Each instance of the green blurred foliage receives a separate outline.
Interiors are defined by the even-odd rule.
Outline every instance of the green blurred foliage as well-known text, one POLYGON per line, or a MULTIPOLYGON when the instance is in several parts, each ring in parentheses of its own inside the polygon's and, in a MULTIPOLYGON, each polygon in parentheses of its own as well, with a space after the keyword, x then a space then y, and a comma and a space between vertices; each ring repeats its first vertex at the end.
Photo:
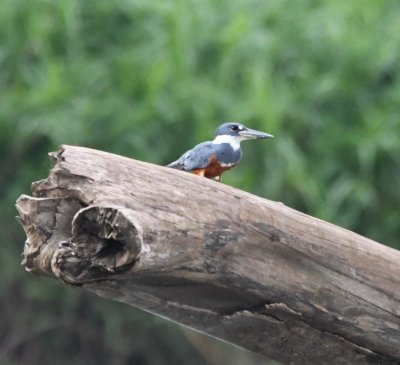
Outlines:
MULTIPOLYGON (((400 79, 400 2, 392 0, 355 0, 348 2, 305 0, 298 2, 286 0, 176 0, 172 1, 140 0, 97 1, 3 0, 0 15, 0 152, 2 171, 0 178, 0 228, 3 240, 0 258, 1 281, 0 362, 10 364, 58 363, 63 364, 166 364, 171 363, 214 364, 213 360, 204 358, 190 339, 176 326, 133 309, 91 297, 53 282, 27 275, 18 265, 24 234, 14 219, 14 202, 21 193, 30 194, 30 182, 46 177, 51 164, 45 155, 62 144, 84 145, 159 164, 167 164, 196 143, 212 138, 214 129, 223 121, 241 121, 253 128, 268 131, 277 137, 273 140, 244 143, 244 159, 240 167, 224 175, 224 183, 285 204, 400 249, 400 224, 400 79), (67 350, 70 357, 62 360, 67 350)), ((241 364, 261 363, 249 355, 240 359, 241 364)), ((228 359, 233 350, 217 344, 228 359)))

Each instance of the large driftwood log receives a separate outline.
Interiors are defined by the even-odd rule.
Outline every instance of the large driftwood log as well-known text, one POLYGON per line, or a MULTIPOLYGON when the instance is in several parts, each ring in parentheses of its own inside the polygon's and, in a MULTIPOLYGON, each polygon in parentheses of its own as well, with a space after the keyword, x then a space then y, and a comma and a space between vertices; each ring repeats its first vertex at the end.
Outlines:
POLYGON ((86 148, 64 146, 58 153, 52 155, 56 163, 48 179, 33 184, 33 197, 21 196, 17 203, 20 219, 28 237, 24 251, 24 266, 28 271, 57 278, 74 285, 79 285, 102 296, 136 306, 287 364, 400 364, 400 252, 333 225, 300 213, 281 204, 263 199, 222 184, 186 173, 86 148))

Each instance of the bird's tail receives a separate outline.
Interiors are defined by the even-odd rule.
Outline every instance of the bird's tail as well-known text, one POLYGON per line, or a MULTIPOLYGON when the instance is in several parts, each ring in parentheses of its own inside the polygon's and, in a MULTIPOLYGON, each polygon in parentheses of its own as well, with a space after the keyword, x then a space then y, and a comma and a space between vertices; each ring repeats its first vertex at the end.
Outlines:
POLYGON ((181 170, 183 169, 183 165, 181 161, 179 160, 181 159, 179 159, 165 166, 168 167, 181 170))

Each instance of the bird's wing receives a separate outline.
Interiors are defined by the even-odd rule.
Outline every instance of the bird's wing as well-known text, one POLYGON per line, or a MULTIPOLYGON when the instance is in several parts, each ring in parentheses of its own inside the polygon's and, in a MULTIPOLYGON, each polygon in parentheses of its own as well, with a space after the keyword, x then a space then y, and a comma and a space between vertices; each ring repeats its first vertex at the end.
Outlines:
POLYGON ((183 154, 179 159, 172 163, 166 166, 178 169, 188 171, 205 168, 208 166, 209 160, 212 155, 216 153, 216 145, 211 142, 203 142, 192 149, 183 154))

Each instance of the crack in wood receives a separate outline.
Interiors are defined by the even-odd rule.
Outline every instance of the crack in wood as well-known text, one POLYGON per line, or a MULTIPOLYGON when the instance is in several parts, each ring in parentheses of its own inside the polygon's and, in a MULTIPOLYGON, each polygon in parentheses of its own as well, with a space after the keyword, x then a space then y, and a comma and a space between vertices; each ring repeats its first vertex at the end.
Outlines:
POLYGON ((253 307, 249 306, 236 309, 222 315, 223 320, 233 320, 238 317, 243 316, 259 315, 274 319, 278 322, 284 323, 290 327, 295 322, 302 326, 307 326, 320 333, 335 337, 347 343, 352 346, 360 352, 381 359, 386 365, 391 363, 396 364, 400 363, 395 358, 364 347, 337 333, 331 331, 323 330, 309 323, 303 318, 301 313, 296 311, 288 306, 287 304, 281 302, 277 303, 266 302, 261 305, 253 307))

